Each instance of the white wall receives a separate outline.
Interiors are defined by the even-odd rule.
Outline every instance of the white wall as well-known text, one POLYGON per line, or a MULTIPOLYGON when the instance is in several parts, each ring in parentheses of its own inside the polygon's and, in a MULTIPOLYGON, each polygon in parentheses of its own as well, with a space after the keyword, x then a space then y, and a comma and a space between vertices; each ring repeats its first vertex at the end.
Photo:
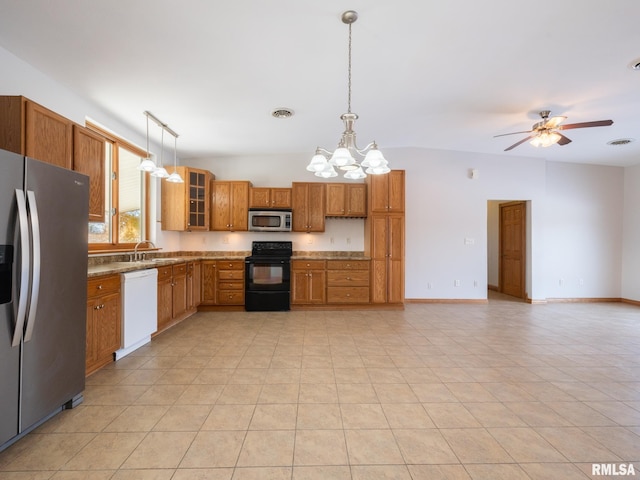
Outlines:
POLYGON ((640 301, 640 165, 632 167, 625 168, 624 193, 625 191, 624 206, 623 248, 622 269, 622 297, 629 300, 640 301))
MULTIPOLYGON (((625 297, 640 301, 640 257, 637 246, 640 239, 640 221, 636 212, 640 193, 640 166, 626 169, 549 163, 536 159, 409 148, 383 150, 394 168, 407 170, 406 197, 406 298, 485 299, 488 274, 487 243, 487 200, 528 200, 529 227, 526 289, 529 297, 536 300, 552 297, 625 297), (468 171, 473 168, 478 170, 479 178, 471 180, 468 171), (557 285, 560 277, 567 280, 562 289, 557 285), (454 280, 460 280, 460 287, 454 287, 454 280), (580 277, 584 285, 574 285, 580 277), (623 218, 625 223, 623 252, 623 218)), ((0 62, 4 67, 0 79, 0 94, 25 96, 81 124, 89 117, 138 145, 145 145, 145 139, 90 102, 45 76, 0 47, 0 62)), ((293 181, 314 181, 315 177, 304 170, 313 152, 298 155, 188 160, 180 163, 211 169, 219 179, 251 180, 255 186, 287 186, 293 181)), ((248 250, 253 234, 193 233, 161 232, 158 218, 150 238, 166 250, 248 250)), ((363 220, 328 220, 326 234, 287 234, 298 250, 363 250, 363 220)), ((159 212, 155 183, 152 189, 153 206, 159 212)), ((129 119, 143 128, 145 120, 141 111, 140 119, 129 119)))
POLYGON ((624 169, 591 165, 580 165, 550 162, 547 166, 547 202, 545 228, 546 269, 545 273, 546 295, 550 298, 619 298, 622 294, 621 288, 624 169))

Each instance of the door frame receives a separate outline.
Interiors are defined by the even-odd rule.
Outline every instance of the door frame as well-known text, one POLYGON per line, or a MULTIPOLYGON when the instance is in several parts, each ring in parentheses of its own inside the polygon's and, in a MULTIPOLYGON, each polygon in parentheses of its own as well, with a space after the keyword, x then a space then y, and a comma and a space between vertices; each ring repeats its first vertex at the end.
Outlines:
POLYGON ((521 200, 516 201, 507 201, 499 204, 499 227, 498 238, 499 250, 498 261, 499 265, 498 269, 499 273, 499 292, 504 293, 504 268, 503 255, 504 257, 502 209, 508 206, 522 205, 523 213, 520 231, 520 240, 522 247, 522 258, 520 263, 521 267, 519 272, 521 288, 519 294, 516 298, 520 298, 526 301, 526 274, 527 252, 526 244, 527 236, 527 201, 521 200))

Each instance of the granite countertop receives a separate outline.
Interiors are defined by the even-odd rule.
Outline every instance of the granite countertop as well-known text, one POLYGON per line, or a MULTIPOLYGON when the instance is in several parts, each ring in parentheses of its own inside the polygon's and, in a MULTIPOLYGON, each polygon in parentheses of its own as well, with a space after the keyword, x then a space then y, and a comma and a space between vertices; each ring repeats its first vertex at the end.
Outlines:
MULTIPOLYGON (((129 253, 116 255, 90 256, 88 266, 88 278, 104 275, 116 274, 139 270, 149 269, 176 264, 189 261, 206 260, 243 260, 251 253, 246 251, 211 251, 195 252, 151 253, 147 251, 145 260, 139 261, 129 261, 129 253)), ((299 251, 293 253, 292 259, 339 260, 370 260, 362 252, 342 251, 299 251)))

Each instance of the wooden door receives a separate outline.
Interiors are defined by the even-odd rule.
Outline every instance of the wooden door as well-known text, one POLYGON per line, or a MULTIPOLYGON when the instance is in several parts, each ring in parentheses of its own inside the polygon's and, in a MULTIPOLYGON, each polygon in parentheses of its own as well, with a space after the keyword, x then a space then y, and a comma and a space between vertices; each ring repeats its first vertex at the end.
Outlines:
POLYGON ((228 231, 230 228, 231 191, 231 184, 228 182, 212 181, 210 186, 211 198, 211 216, 210 220, 211 230, 220 231, 228 231))
POLYGON ((370 213, 386 213, 388 210, 388 193, 389 189, 388 174, 381 175, 369 175, 367 178, 369 189, 369 193, 370 213))
POLYGON ((372 303, 387 303, 388 279, 388 226, 387 215, 377 215, 371 218, 371 295, 371 299, 372 303))
POLYGON ((215 260, 206 260, 202 262, 202 268, 201 277, 202 281, 201 290, 202 290, 201 297, 201 303, 208 305, 214 305, 217 300, 216 284, 217 282, 217 264, 215 260))
POLYGON ((291 188, 270 188, 271 206, 273 208, 281 208, 290 209, 292 205, 292 193, 291 188))
POLYGON ((367 188, 366 184, 351 184, 347 186, 347 191, 345 200, 346 206, 346 216, 367 216, 367 207, 366 194, 367 188))
POLYGON ((293 216, 292 221, 292 231, 304 232, 308 231, 309 204, 308 203, 308 184, 302 183, 292 183, 292 212, 293 216))
POLYGON ((405 174, 404 170, 394 170, 383 176, 387 176, 388 184, 388 211, 395 213, 404 212, 405 204, 404 191, 405 193, 405 174))
POLYGON ((237 182, 231 182, 230 193, 231 197, 230 224, 230 229, 233 231, 248 231, 248 225, 249 182, 241 181, 237 182))
POLYGON ((171 277, 158 282, 158 323, 157 330, 160 331, 164 329, 167 325, 171 323, 172 317, 172 284, 171 277))
POLYGON ((73 169, 78 172, 82 173, 89 176, 89 221, 94 222, 105 222, 105 140, 100 135, 78 125, 73 125, 73 169))
POLYGON ((249 208, 270 208, 270 188, 266 187, 251 187, 249 195, 249 208))
POLYGON ((121 314, 120 293, 114 293, 100 298, 100 308, 97 312, 96 321, 94 325, 94 329, 96 354, 97 359, 109 358, 113 353, 121 347, 121 314))
POLYGON ((526 202, 510 202, 500 205, 500 219, 499 248, 500 252, 499 263, 499 273, 500 291, 505 294, 524 299, 525 295, 525 265, 526 225, 526 202))
POLYGON ((322 304, 326 303, 326 272, 323 270, 310 270, 308 279, 309 283, 309 292, 308 303, 318 304, 322 304))
POLYGON ((387 215, 388 260, 387 267, 387 301, 390 303, 404 303, 404 215, 401 214, 387 215))
POLYGON ((186 264, 173 265, 172 300, 172 318, 174 319, 182 316, 186 311, 187 307, 186 264))
POLYGON ((31 101, 26 101, 26 146, 25 151, 26 155, 32 158, 68 169, 72 169, 72 156, 73 138, 71 121, 31 101))
POLYGON ((336 183, 330 183, 326 185, 326 216, 345 216, 345 194, 347 186, 346 184, 336 183))
POLYGON ((291 270, 291 304, 303 304, 308 303, 309 293, 308 270, 291 270))
POLYGON ((321 183, 310 183, 308 187, 309 188, 308 195, 308 204, 309 232, 325 232, 325 184, 321 183))

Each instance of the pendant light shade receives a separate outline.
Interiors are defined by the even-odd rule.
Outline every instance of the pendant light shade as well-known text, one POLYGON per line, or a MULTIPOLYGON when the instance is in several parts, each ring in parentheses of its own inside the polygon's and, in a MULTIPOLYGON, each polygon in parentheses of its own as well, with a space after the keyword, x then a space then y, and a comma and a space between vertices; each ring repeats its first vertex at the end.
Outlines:
POLYGON ((174 138, 174 169, 173 173, 168 176, 167 181, 173 183, 184 183, 184 181, 181 176, 177 173, 177 135, 175 135, 174 138))
POLYGON ((356 134, 353 128, 358 115, 351 112, 351 65, 352 43, 352 24, 359 18, 356 11, 347 11, 342 14, 342 22, 348 25, 349 29, 348 46, 348 111, 340 117, 346 126, 337 148, 332 152, 328 150, 318 147, 315 154, 306 169, 323 178, 328 178, 337 176, 334 166, 345 172, 344 177, 348 179, 360 179, 365 178, 367 174, 384 174, 390 171, 387 161, 379 150, 375 142, 370 143, 363 149, 358 148, 356 142, 356 134), (365 157, 361 164, 356 160, 356 156, 365 157))

